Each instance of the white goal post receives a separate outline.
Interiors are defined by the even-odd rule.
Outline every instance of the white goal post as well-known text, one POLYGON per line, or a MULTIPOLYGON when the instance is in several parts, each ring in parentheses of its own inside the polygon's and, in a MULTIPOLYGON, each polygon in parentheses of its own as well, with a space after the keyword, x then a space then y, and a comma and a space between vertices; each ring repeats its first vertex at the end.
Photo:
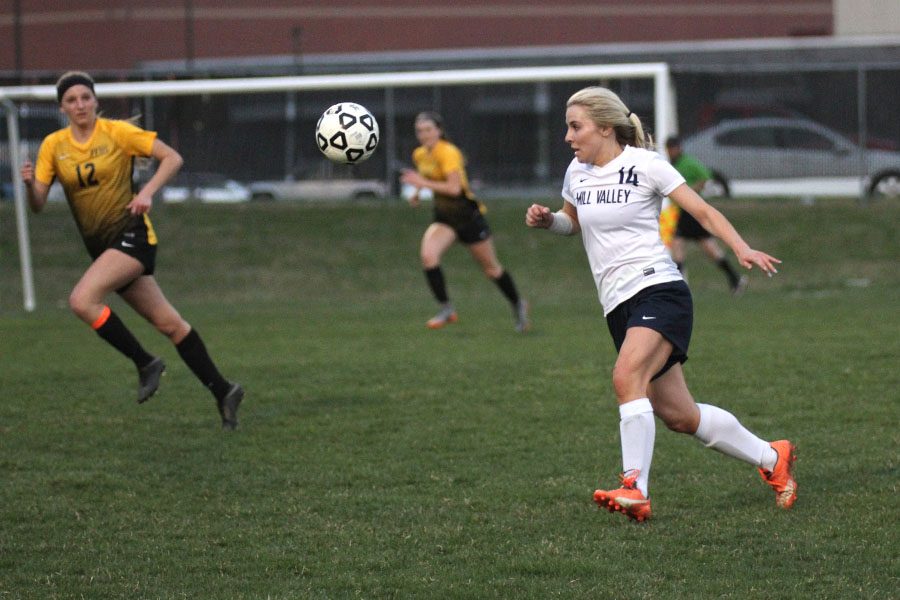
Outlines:
MULTIPOLYGON (((467 69, 356 74, 207 79, 168 81, 150 81, 95 84, 98 97, 140 97, 227 94, 249 94, 279 92, 366 89, 385 89, 409 87, 576 81, 616 79, 652 79, 654 90, 654 136, 660 150, 666 138, 677 132, 676 105, 668 64, 663 63, 632 63, 626 64, 467 69)), ((56 101, 56 91, 53 85, 0 87, 0 107, 7 115, 11 170, 14 183, 14 194, 23 290, 23 302, 26 312, 36 308, 28 231, 25 191, 18 175, 22 163, 21 148, 18 132, 18 108, 15 102, 32 101, 56 101)))

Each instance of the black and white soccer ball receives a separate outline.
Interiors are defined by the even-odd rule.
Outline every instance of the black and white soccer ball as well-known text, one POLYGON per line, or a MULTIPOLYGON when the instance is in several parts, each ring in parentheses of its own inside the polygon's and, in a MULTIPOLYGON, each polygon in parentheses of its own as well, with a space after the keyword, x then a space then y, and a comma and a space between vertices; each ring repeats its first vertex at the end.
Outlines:
POLYGON ((378 145, 380 137, 378 124, 371 112, 361 105, 350 102, 342 102, 332 106, 323 113, 316 126, 316 141, 320 150, 329 160, 339 163, 353 164, 365 161, 373 154, 378 145))

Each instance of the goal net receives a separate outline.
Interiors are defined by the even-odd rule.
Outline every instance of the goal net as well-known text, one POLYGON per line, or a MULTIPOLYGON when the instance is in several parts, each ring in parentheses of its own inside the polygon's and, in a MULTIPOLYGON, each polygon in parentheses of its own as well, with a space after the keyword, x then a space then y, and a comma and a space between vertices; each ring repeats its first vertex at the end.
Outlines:
MULTIPOLYGON (((414 116, 423 109, 442 113, 448 135, 463 151, 476 193, 484 197, 556 197, 572 153, 563 141, 565 102, 572 93, 587 85, 601 84, 618 92, 660 146, 677 128, 675 101, 668 66, 662 62, 627 64, 469 69, 354 74, 97 83, 96 91, 104 117, 127 118, 138 115, 141 127, 159 132, 160 138, 180 151, 185 160, 180 179, 181 197, 174 192, 159 201, 183 201, 187 193, 206 201, 240 199, 242 189, 257 199, 350 199, 360 197, 397 198, 397 171, 411 163, 411 150, 417 145, 413 130, 414 116), (313 131, 323 109, 346 100, 366 106, 380 122, 381 142, 372 159, 349 168, 328 163, 319 152, 313 131), (226 189, 229 179, 236 183, 229 196, 226 189)), ((0 103, 5 113, 5 139, 0 140, 0 185, 14 196, 25 310, 35 309, 24 193, 16 175, 24 157, 34 158, 43 136, 66 124, 58 119, 55 88, 51 85, 0 87, 0 103)))

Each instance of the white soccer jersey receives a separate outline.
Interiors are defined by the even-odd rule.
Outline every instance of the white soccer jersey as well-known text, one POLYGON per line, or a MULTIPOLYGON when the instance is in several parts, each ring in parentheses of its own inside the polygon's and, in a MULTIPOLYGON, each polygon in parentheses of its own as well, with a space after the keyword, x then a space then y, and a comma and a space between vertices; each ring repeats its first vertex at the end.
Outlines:
POLYGON ((605 315, 610 313, 617 305, 649 286, 683 279, 660 238, 659 219, 662 199, 686 180, 657 152, 626 146, 621 154, 603 167, 581 163, 575 158, 567 169, 562 190, 563 199, 576 207, 584 245, 605 315))

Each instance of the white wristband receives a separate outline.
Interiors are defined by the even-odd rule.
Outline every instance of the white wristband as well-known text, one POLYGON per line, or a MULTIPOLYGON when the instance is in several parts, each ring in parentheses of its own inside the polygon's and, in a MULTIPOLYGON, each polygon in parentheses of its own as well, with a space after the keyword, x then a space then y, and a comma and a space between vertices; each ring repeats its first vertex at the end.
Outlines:
POLYGON ((560 235, 569 235, 572 233, 574 225, 572 219, 562 210, 553 213, 553 219, 548 229, 551 232, 560 235))

